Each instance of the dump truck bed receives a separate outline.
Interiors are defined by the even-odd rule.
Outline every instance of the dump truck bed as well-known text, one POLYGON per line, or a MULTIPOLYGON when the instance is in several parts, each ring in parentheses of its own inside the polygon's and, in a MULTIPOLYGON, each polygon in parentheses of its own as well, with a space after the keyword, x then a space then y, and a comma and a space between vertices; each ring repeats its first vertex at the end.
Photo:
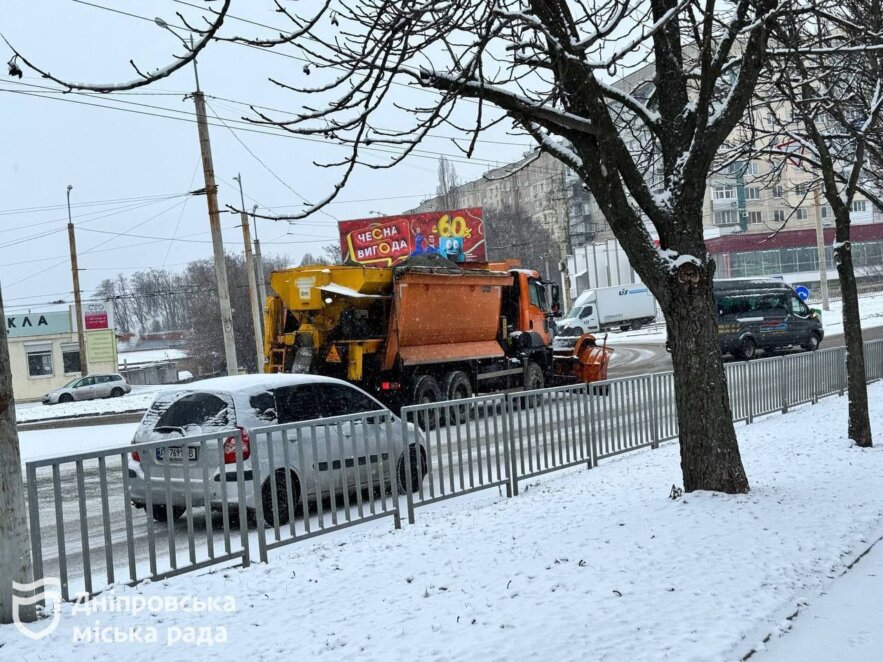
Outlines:
POLYGON ((512 284, 511 275, 500 272, 465 271, 461 273, 409 270, 399 274, 395 281, 394 303, 384 369, 390 369, 398 356, 404 365, 416 365, 459 360, 470 360, 501 357, 505 354, 498 341, 503 288, 512 284))

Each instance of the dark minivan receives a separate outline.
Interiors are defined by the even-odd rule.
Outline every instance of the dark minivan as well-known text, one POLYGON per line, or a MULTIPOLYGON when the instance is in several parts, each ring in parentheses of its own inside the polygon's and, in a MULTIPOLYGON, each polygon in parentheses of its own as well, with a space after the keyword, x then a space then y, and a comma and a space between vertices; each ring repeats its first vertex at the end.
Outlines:
POLYGON ((824 337, 824 329, 819 315, 805 304, 791 287, 784 282, 772 279, 728 279, 714 282, 714 295, 718 310, 718 328, 721 351, 747 360, 754 357, 758 348, 768 352, 789 347, 801 347, 808 351, 816 351, 824 337))

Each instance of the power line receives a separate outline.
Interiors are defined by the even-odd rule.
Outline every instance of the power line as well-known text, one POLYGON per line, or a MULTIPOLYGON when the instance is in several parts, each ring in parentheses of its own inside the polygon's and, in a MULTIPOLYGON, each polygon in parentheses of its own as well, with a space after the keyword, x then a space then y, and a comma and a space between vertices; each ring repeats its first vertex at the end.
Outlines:
MULTIPOLYGON (((0 92, 69 103, 170 120, 197 123, 193 112, 104 97, 100 97, 105 101, 121 104, 133 105, 186 115, 186 117, 179 117, 143 110, 139 110, 94 102, 95 96, 72 92, 66 97, 47 96, 43 91, 28 91, 4 88, 0 88, 0 92), (73 95, 89 97, 91 101, 69 98, 73 95)), ((230 130, 284 138, 300 141, 320 144, 326 146, 350 149, 350 145, 337 142, 332 142, 316 137, 300 135, 268 128, 256 128, 250 123, 225 117, 227 122, 247 124, 230 130)), ((478 159, 466 159, 456 155, 426 150, 411 150, 410 157, 434 160, 443 156, 453 163, 471 166, 481 166, 494 169, 510 165, 478 159)), ((359 150, 394 157, 401 156, 402 153, 393 149, 373 146, 361 146, 359 150)), ((208 126, 223 127, 220 123, 208 121, 208 126)), ((23 85, 18 81, 5 81, 12 84, 23 85)))

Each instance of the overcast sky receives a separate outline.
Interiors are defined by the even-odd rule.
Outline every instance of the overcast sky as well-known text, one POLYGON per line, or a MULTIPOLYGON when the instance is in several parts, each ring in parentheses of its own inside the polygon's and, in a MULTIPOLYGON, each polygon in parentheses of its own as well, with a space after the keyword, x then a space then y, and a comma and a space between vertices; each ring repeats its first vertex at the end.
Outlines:
MULTIPOLYGON (((49 83, 26 71, 23 81, 6 77, 4 65, 0 85, 4 123, 0 186, 0 280, 7 309, 16 313, 58 299, 70 300, 72 287, 68 256, 66 186, 73 185, 71 199, 80 257, 81 285, 87 297, 102 279, 153 267, 181 269, 186 262, 212 256, 205 197, 181 195, 204 186, 192 100, 184 98, 194 87, 193 68, 187 67, 149 88, 114 96, 61 94, 49 83)), ((295 112, 310 101, 268 83, 268 77, 302 84, 304 64, 296 47, 283 47, 272 53, 234 44, 212 43, 199 59, 199 79, 209 105, 209 117, 220 115, 233 130, 217 125, 210 129, 221 206, 240 203, 234 176, 241 171, 248 205, 284 213, 330 192, 334 173, 312 166, 314 160, 341 158, 345 151, 318 141, 252 132, 241 121, 249 103, 295 112)), ((115 0, 31 0, 26 3, 0 3, 0 30, 12 44, 49 72, 69 80, 96 82, 125 81, 134 78, 129 58, 145 71, 164 65, 181 49, 174 37, 151 22, 155 15, 177 24, 176 10, 195 22, 200 13, 179 0, 134 3, 115 0), (148 21, 107 11, 97 5, 141 15, 148 21)), ((447 129, 393 171, 359 170, 327 214, 319 214, 290 228, 287 223, 259 221, 258 230, 265 253, 287 254, 293 262, 337 240, 336 220, 402 212, 434 193, 438 153, 453 155, 461 180, 478 178, 490 165, 519 159, 529 147, 528 139, 507 137, 502 129, 488 135, 469 164, 448 138, 455 131, 447 129)), ((232 0, 232 16, 281 27, 285 25, 268 0, 232 0)), ((221 217, 227 251, 242 251, 238 219, 225 213, 221 217)), ((226 34, 271 37, 273 33, 230 17, 222 29, 226 34)), ((403 102, 427 94, 400 88, 403 102)), ((10 54, 0 45, 4 63, 10 54)))

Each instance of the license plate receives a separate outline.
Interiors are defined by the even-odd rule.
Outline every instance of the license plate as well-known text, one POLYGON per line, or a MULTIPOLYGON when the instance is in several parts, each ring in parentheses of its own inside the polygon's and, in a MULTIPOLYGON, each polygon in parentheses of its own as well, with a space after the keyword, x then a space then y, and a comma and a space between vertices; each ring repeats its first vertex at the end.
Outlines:
MULTIPOLYGON (((170 447, 166 448, 155 448, 156 458, 158 462, 163 462, 164 459, 165 451, 168 451, 168 455, 169 461, 183 461, 183 454, 184 448, 180 447, 170 447)), ((196 461, 198 457, 198 447, 195 446, 191 447, 186 447, 189 461, 196 461)))

